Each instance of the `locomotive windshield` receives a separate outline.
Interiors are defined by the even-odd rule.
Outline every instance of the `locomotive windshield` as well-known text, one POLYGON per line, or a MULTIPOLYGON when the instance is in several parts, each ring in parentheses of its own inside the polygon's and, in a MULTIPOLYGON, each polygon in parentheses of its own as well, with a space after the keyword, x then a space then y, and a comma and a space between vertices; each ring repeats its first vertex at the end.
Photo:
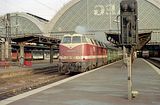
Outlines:
POLYGON ((72 36, 64 36, 62 42, 63 43, 86 43, 87 41, 85 36, 81 36, 76 35, 72 36))
POLYGON ((71 43, 71 37, 70 36, 66 36, 64 37, 62 42, 65 43, 71 43))
POLYGON ((72 43, 81 43, 81 37, 79 36, 73 36, 72 39, 72 43))

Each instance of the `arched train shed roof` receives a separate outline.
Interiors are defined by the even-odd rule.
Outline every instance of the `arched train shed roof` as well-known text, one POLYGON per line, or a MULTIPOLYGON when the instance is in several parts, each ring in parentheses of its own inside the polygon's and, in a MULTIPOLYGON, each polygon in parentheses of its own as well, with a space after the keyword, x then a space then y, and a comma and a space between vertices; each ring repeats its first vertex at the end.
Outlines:
MULTIPOLYGON (((75 31, 77 26, 81 26, 85 28, 86 30, 95 32, 98 31, 105 32, 114 31, 118 31, 117 22, 115 22, 116 17, 118 16, 120 12, 119 9, 119 5, 121 1, 122 0, 72 0, 64 6, 53 18, 50 22, 48 26, 48 32, 49 32, 53 33, 50 35, 54 35, 54 33, 58 33, 65 32, 75 31)), ((152 36, 152 41, 155 42, 159 41, 160 43, 160 39, 158 36, 160 32, 160 6, 160 1, 158 0, 137 0, 138 4, 139 16, 138 14, 139 20, 139 31, 153 31, 152 36)))
MULTIPOLYGON (((29 13, 19 12, 15 12, 17 13, 10 13, 10 17, 11 29, 11 35, 25 35, 38 34, 42 34, 46 33, 46 29, 45 28, 48 22, 49 21, 44 19, 29 13)), ((0 18, 2 19, 0 25, 1 29, 0 27, 1 32, 0 33, 1 35, 5 35, 5 29, 2 27, 5 27, 5 21, 3 20, 6 15, 5 15, 0 18)))

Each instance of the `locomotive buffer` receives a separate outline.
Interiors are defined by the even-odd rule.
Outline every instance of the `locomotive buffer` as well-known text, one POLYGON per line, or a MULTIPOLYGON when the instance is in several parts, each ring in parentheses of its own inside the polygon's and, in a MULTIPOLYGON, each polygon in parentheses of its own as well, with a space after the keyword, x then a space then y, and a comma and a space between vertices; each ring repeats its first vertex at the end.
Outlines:
POLYGON ((120 20, 121 30, 121 34, 119 42, 122 47, 123 45, 123 55, 124 53, 123 57, 124 61, 126 60, 128 72, 128 99, 131 100, 132 100, 133 97, 135 97, 135 94, 139 93, 135 91, 132 91, 132 58, 134 50, 137 48, 139 42, 138 41, 138 18, 137 5, 137 1, 135 0, 122 0, 120 4, 120 20), (125 59, 125 54, 126 56, 127 54, 126 58, 125 59))

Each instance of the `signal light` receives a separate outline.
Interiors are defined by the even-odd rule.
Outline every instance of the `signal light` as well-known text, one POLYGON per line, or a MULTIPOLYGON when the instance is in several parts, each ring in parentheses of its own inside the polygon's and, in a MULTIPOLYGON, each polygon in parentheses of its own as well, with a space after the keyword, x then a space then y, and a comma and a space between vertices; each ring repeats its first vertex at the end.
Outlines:
POLYGON ((137 45, 138 41, 138 18, 136 17, 138 17, 137 13, 138 15, 137 8, 137 1, 135 0, 122 0, 122 2, 120 4, 120 9, 121 25, 121 41, 122 43, 120 44, 127 46, 137 45))

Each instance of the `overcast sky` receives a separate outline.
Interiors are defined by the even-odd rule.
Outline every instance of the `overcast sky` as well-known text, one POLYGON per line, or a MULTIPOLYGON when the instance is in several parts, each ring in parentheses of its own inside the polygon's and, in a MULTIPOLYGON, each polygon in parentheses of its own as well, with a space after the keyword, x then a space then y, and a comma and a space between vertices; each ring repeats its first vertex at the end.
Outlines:
POLYGON ((3 15, 7 13, 18 12, 27 12, 41 17, 49 20, 52 19, 52 18, 59 9, 63 7, 63 5, 70 1, 71 0, 0 0, 0 15, 3 15))

